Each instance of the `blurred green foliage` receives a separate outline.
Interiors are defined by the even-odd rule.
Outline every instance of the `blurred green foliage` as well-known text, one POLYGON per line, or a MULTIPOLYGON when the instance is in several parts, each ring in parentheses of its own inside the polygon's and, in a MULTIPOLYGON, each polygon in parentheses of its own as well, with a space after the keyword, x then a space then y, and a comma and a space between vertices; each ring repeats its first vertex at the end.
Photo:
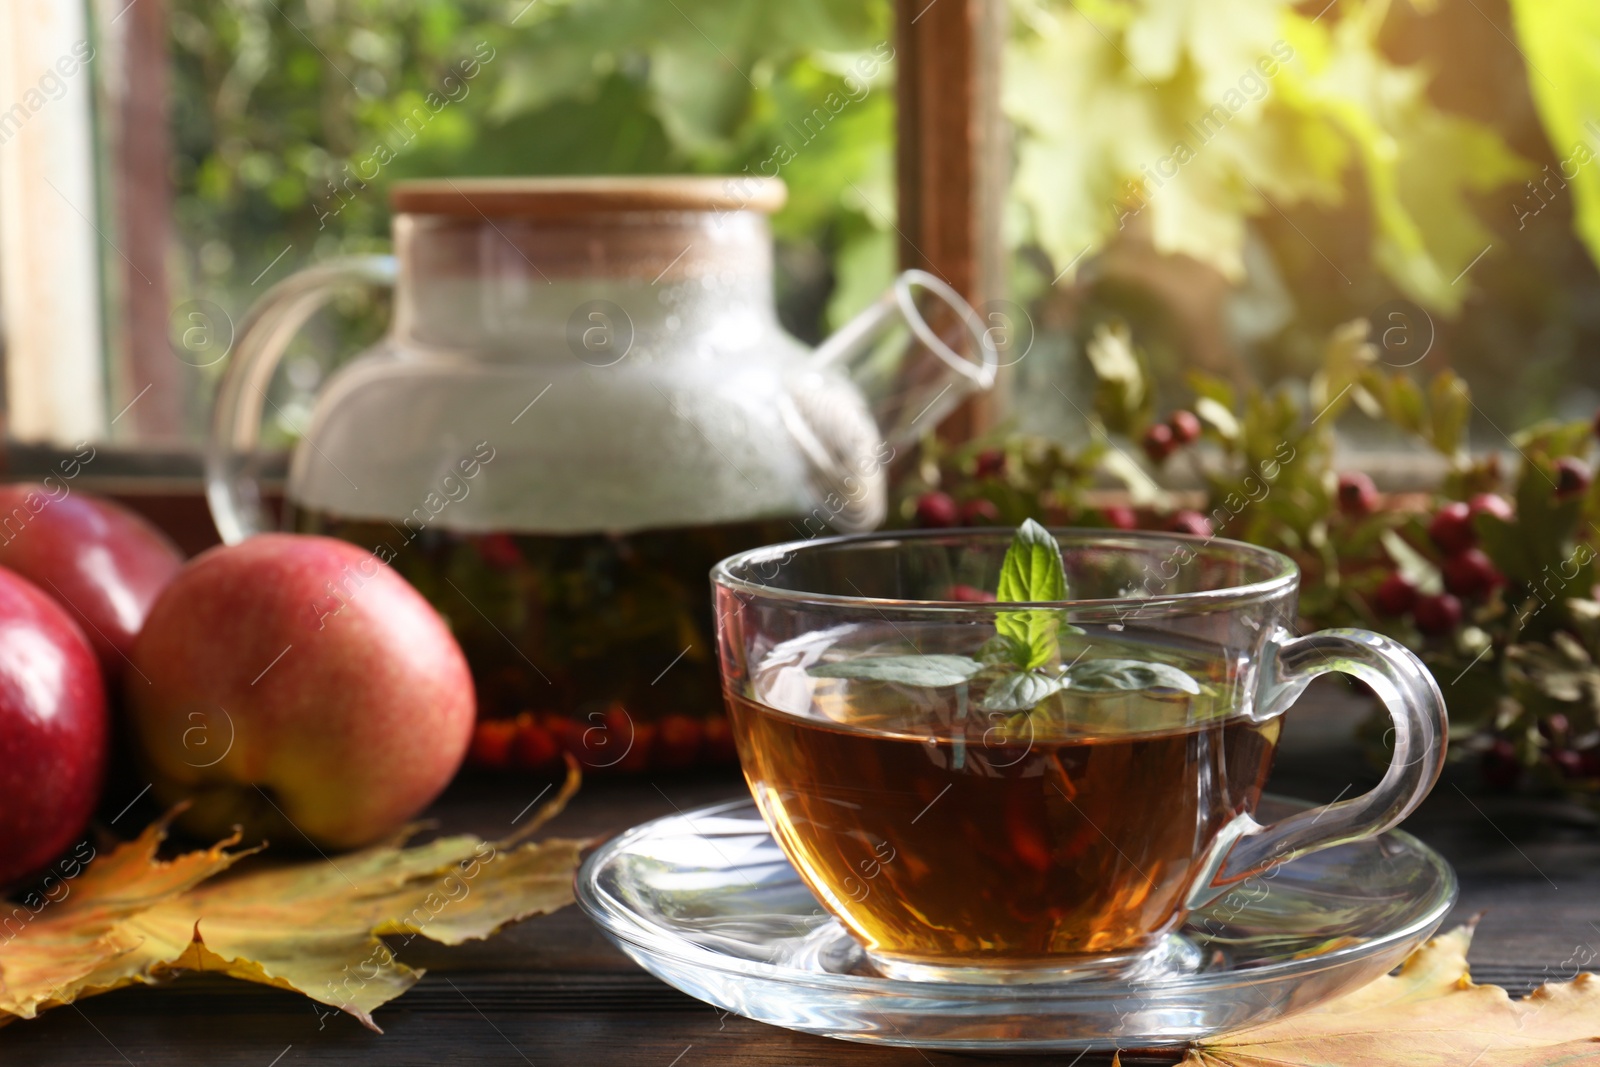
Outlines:
POLYGON ((442 175, 776 172, 790 184, 790 203, 774 220, 784 271, 786 319, 802 335, 820 332, 830 295, 839 314, 886 284, 892 265, 892 57, 887 0, 790 0, 773 5, 727 0, 174 0, 171 16, 175 78, 173 94, 181 290, 217 299, 236 313, 261 289, 252 280, 288 245, 292 251, 261 281, 271 282, 309 260, 385 246, 388 222, 386 186, 397 178, 442 175), (803 124, 820 107, 828 122, 803 124))
POLYGON ((1342 202, 1351 170, 1372 207, 1371 261, 1411 299, 1446 312, 1458 310, 1467 291, 1450 283, 1489 239, 1465 195, 1495 188, 1534 171, 1489 127, 1442 109, 1427 97, 1425 71, 1389 61, 1377 43, 1388 6, 1386 0, 1347 4, 1332 18, 1301 14, 1283 0, 1165 0, 1161 2, 1018 0, 1019 31, 1008 73, 1007 111, 1021 133, 1015 193, 1033 235, 1057 264, 1066 265, 1140 222, 1159 252, 1192 256, 1238 282, 1244 275, 1243 245, 1249 219, 1301 201, 1327 206, 1342 202))
MULTIPOLYGON (((1575 223, 1600 255, 1600 162, 1580 168, 1569 192, 1561 170, 1584 133, 1586 94, 1600 70, 1587 0, 1401 0, 1013 0, 1002 84, 1014 176, 1004 219, 1015 293, 1037 320, 1037 353, 1014 373, 1024 425, 1064 433, 1083 420, 1058 394, 1085 396, 1095 388, 1083 352, 1106 322, 1127 321, 1152 367, 1157 407, 1186 401, 1185 372, 1197 367, 1235 383, 1310 380, 1330 329, 1359 316, 1388 330, 1398 300, 1427 360, 1410 370, 1421 378, 1450 366, 1476 387, 1480 437, 1590 402, 1600 387, 1600 363, 1584 356, 1600 339, 1600 278, 1573 233, 1575 223), (1191 299, 1211 320, 1175 305, 1192 278, 1117 261, 1118 247, 1149 246, 1163 264, 1204 264, 1227 281, 1191 299)), ((790 204, 775 218, 780 314, 789 329, 813 341, 886 285, 895 261, 891 4, 880 0, 172 0, 178 234, 174 301, 207 296, 237 315, 269 284, 309 261, 387 246, 386 185, 397 178, 444 174, 777 173, 790 187, 790 204)), ((361 332, 322 323, 322 349, 348 354, 361 332)), ((282 405, 301 418, 316 370, 304 370, 282 405)))

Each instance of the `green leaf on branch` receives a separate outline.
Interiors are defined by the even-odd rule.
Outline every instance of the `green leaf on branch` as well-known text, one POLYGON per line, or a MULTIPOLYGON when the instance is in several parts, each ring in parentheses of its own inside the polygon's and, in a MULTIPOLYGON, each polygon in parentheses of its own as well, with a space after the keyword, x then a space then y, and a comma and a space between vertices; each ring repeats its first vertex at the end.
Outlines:
POLYGON ((1520 46, 1526 56, 1529 87, 1564 180, 1569 183, 1575 206, 1575 228, 1594 262, 1600 265, 1600 167, 1595 166, 1596 121, 1595 102, 1600 99, 1600 63, 1596 63, 1596 42, 1600 40, 1600 6, 1590 0, 1512 0, 1509 4, 1520 46))
POLYGON ((1380 536, 1380 541, 1397 571, 1419 591, 1428 594, 1436 594, 1444 591, 1440 569, 1393 530, 1384 530, 1380 536))
POLYGON ((1119 322, 1111 325, 1100 325, 1083 351, 1096 377, 1096 385, 1093 404, 1095 413, 1108 431, 1131 435, 1141 430, 1149 421, 1153 405, 1153 396, 1148 373, 1133 346, 1131 331, 1126 323, 1119 322))
POLYGON ((1464 444, 1466 430, 1471 412, 1470 394, 1464 381, 1453 372, 1447 370, 1435 375, 1429 386, 1429 403, 1431 414, 1431 442, 1436 450, 1445 456, 1454 457, 1464 444))

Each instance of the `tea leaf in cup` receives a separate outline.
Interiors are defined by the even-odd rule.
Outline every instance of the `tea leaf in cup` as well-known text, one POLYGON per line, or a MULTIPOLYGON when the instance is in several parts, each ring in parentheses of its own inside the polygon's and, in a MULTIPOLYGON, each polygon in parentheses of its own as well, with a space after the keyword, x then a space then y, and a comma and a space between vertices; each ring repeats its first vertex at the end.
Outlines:
POLYGON ((918 687, 935 688, 957 685, 969 680, 983 668, 983 664, 966 656, 943 654, 871 656, 812 665, 807 672, 814 677, 871 680, 918 687))
POLYGON ((1051 674, 1041 671, 1031 670, 1027 671, 1006 673, 989 686, 980 702, 981 710, 1002 712, 1031 710, 1043 701, 1066 686, 1067 680, 1064 676, 1051 674))
POLYGON ((1104 659, 1083 661, 1072 667, 1068 675, 1071 688, 1095 692, 1165 688, 1192 694, 1200 694, 1200 685, 1192 676, 1174 666, 1152 661, 1108 658, 1104 659))
POLYGON ((1009 666, 1023 668, 1031 654, 1027 643, 1007 635, 998 633, 983 644, 977 652, 977 659, 985 665, 1002 667, 1009 666))
MULTIPOLYGON (((996 633, 980 646, 975 658, 954 654, 911 654, 866 656, 812 665, 807 672, 814 677, 875 681, 921 688, 940 688, 963 685, 982 673, 979 707, 986 712, 1030 712, 1056 693, 1069 688, 1092 693, 1165 689, 1197 696, 1201 691, 1198 681, 1177 667, 1154 661, 1108 658, 1074 663, 1063 670, 1060 640, 1062 634, 1083 634, 1084 630, 1064 622, 1065 612, 1058 609, 1034 608, 996 613, 996 633)), ((1030 519, 1021 524, 1003 560, 997 596, 999 602, 1024 603, 1066 601, 1068 593, 1060 547, 1047 529, 1030 519)))

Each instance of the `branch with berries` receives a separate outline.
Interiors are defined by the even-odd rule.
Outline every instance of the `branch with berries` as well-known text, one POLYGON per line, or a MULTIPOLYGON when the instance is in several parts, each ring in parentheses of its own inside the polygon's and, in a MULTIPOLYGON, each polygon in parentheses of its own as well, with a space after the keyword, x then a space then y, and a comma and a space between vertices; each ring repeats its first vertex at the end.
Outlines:
POLYGON ((1454 756, 1478 759, 1489 785, 1552 788, 1600 799, 1600 611, 1594 566, 1600 535, 1600 496, 1591 473, 1600 425, 1544 422, 1514 436, 1507 451, 1470 452, 1465 438, 1472 405, 1465 383, 1447 370, 1423 384, 1380 363, 1360 321, 1337 328, 1327 340, 1321 367, 1310 379, 1267 390, 1191 374, 1192 404, 1157 419, 1147 369, 1125 330, 1101 329, 1087 349, 1098 378, 1086 443, 1075 446, 1040 436, 1006 434, 954 446, 929 438, 899 488, 898 521, 924 527, 1014 525, 1029 517, 1054 525, 1155 529, 1234 538, 1284 551, 1302 567, 1301 628, 1355 625, 1382 631, 1414 649, 1432 669, 1450 706, 1454 756), (1366 472, 1337 470, 1335 423, 1370 419, 1396 428, 1444 460, 1435 492, 1384 496, 1366 472))

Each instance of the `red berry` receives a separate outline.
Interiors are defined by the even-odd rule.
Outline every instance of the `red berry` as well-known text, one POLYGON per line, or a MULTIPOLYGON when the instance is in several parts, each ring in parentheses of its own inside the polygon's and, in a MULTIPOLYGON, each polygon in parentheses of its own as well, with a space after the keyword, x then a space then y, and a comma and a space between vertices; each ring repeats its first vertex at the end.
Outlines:
POLYGON ((1372 602, 1375 609, 1382 615, 1393 617, 1401 616, 1411 610, 1417 599, 1417 589, 1411 581, 1398 572, 1391 572, 1374 592, 1372 602))
POLYGON ((510 765, 511 751, 517 730, 515 722, 501 719, 497 720, 480 720, 475 727, 469 751, 470 763, 483 767, 502 769, 510 765))
POLYGON ((1370 477, 1363 472, 1348 472, 1338 475, 1337 494, 1338 506, 1343 514, 1353 517, 1364 517, 1376 510, 1379 502, 1378 490, 1370 477))
POLYGON ((982 498, 975 498, 962 504, 960 508, 960 525, 975 527, 997 525, 999 521, 999 511, 992 501, 982 498))
POLYGON ((1479 493, 1470 498, 1468 504, 1470 513, 1474 518, 1479 515, 1490 515, 1508 523, 1514 520, 1514 511, 1511 504, 1502 496, 1492 493, 1479 493))
POLYGON ((705 721, 703 729, 705 745, 704 750, 707 761, 721 764, 738 762, 738 754, 733 738, 730 723, 726 717, 719 715, 705 721))
POLYGON ((1589 466, 1574 457, 1564 457, 1556 463, 1557 497, 1568 497, 1585 491, 1593 478, 1589 466))
POLYGON ((1509 789, 1515 786, 1523 770, 1511 742, 1501 738, 1494 741, 1482 754, 1480 766, 1484 782, 1493 789, 1509 789))
POLYGON ((1133 530, 1138 528, 1138 517, 1133 509, 1125 506, 1117 505, 1111 505, 1101 509, 1101 515, 1107 525, 1112 528, 1122 530, 1133 530))
MULTIPOLYGON (((621 756, 618 762, 597 769, 626 773, 636 773, 653 766, 656 752, 656 737, 660 728, 654 723, 640 722, 635 724, 633 735, 625 755, 618 753, 605 757, 606 762, 621 756)), ((627 745, 627 740, 624 736, 622 743, 627 745)))
POLYGON ((555 741, 560 752, 578 755, 582 752, 582 736, 588 724, 559 713, 546 713, 538 718, 546 733, 555 741))
POLYGON ((915 518, 918 526, 926 528, 947 528, 957 526, 960 520, 959 510, 954 500, 946 493, 939 491, 931 491, 918 498, 915 509, 915 518))
POLYGON ((1440 635, 1452 632, 1460 623, 1462 616, 1462 605, 1457 597, 1449 593, 1419 596, 1413 608, 1416 625, 1421 632, 1428 635, 1440 635))
POLYGON ((1153 463, 1161 464, 1176 448, 1173 429, 1164 423, 1157 423, 1147 429, 1142 440, 1142 445, 1147 455, 1153 463))
POLYGON ((1564 744, 1570 728, 1570 722, 1564 714, 1557 712, 1547 716, 1538 722, 1537 727, 1540 734, 1547 740, 1556 744, 1564 744))
POLYGON ((1477 538, 1472 525, 1469 506, 1465 502, 1453 501, 1442 506, 1435 514, 1428 527, 1428 535, 1439 549, 1447 555, 1455 554, 1473 545, 1477 538))
POLYGON ((1176 512, 1169 521, 1169 529, 1174 532, 1205 537, 1213 537, 1213 528, 1209 519, 1198 512, 1188 509, 1183 509, 1176 512))
POLYGON ((1201 437, 1202 427, 1201 421, 1193 411, 1180 409, 1170 416, 1168 422, 1175 442, 1180 445, 1189 445, 1201 437))
POLYGON ((491 533, 482 536, 476 541, 478 552, 482 559, 492 567, 503 570, 515 569, 525 562, 512 536, 504 533, 491 533))
POLYGON ((1565 777, 1571 779, 1584 777, 1584 761, 1581 755, 1573 750, 1561 749, 1548 752, 1548 758, 1553 766, 1565 777))
POLYGON ((1504 580, 1485 553, 1477 548, 1468 548, 1449 557, 1443 564, 1442 571, 1445 588, 1459 597, 1475 598, 1486 594, 1504 580))
MULTIPOLYGON (((637 735, 640 725, 626 707, 619 702, 613 701, 598 720, 598 724, 585 731, 587 749, 594 755, 596 763, 608 763, 617 759, 624 750, 630 749, 632 739, 637 735)), ((590 715, 590 723, 597 722, 595 716, 590 715)))
POLYGON ((703 737, 703 730, 699 720, 679 713, 673 713, 664 717, 659 724, 655 746, 656 764, 663 768, 679 768, 691 765, 699 754, 703 737))
POLYGON ((949 591, 949 599, 954 601, 978 603, 995 602, 996 595, 981 589, 965 584, 952 585, 949 591))
POLYGON ((1003 472, 1006 464, 1006 454, 1001 448, 983 450, 977 455, 975 465, 975 473, 980 478, 998 475, 1003 472))
POLYGON ((554 765, 559 759, 561 748, 554 736, 535 721, 532 715, 524 713, 516 719, 516 737, 513 749, 513 761, 520 769, 535 770, 554 765))

